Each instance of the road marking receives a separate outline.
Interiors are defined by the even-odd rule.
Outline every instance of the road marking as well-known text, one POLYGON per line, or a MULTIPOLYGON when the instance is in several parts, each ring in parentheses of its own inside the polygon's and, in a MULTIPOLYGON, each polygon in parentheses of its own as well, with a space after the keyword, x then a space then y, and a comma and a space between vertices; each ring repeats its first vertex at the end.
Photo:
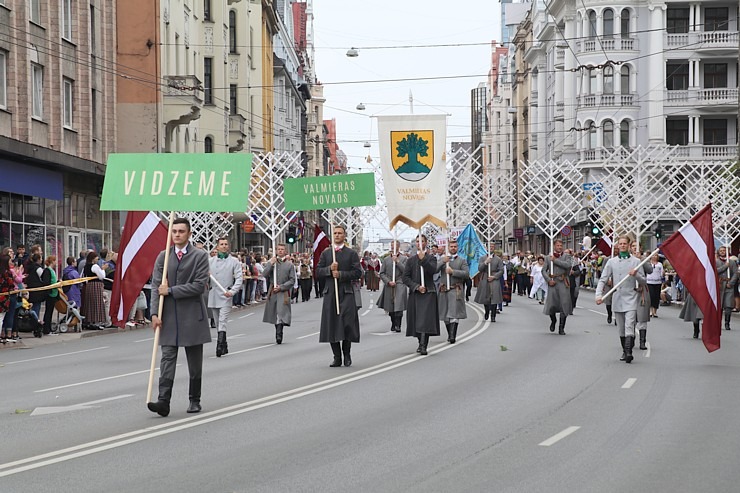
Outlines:
POLYGON ((360 316, 364 316, 368 314, 371 310, 369 309, 367 310, 360 315, 360 316))
MULTIPOLYGON (((364 369, 269 396, 220 409, 145 428, 50 452, 6 463, 0 465, 0 478, 67 461, 192 428, 282 403, 350 383, 395 369, 411 363, 426 361, 425 357, 420 357, 416 354, 410 354, 364 369)), ((477 323, 467 332, 458 337, 458 344, 452 345, 445 342, 433 347, 429 352, 433 354, 456 347, 460 347, 461 343, 476 337, 486 331, 491 325, 484 322, 480 316, 483 311, 476 308, 479 318, 477 323)))
POLYGON ((579 426, 571 426, 550 438, 540 443, 539 442, 539 446, 546 446, 548 447, 554 444, 573 433, 579 429, 579 426))
POLYGON ((315 332, 310 334, 302 336, 295 338, 298 340, 314 336, 320 334, 320 332, 315 332))
POLYGON ((54 358, 65 356, 73 355, 82 353, 95 351, 109 348, 109 346, 100 347, 96 348, 60 354, 41 357, 11 362, 5 363, 7 365, 36 361, 54 358))
POLYGON ((133 341, 136 343, 138 343, 152 341, 155 339, 152 337, 150 338, 149 338, 133 341))
POLYGON ((133 397, 133 394, 127 394, 101 399, 93 401, 66 406, 42 407, 37 407, 29 416, 38 416, 72 411, 97 408, 96 404, 131 397, 133 397))
POLYGON ((390 335, 394 333, 393 331, 388 331, 384 332, 372 332, 370 333, 371 335, 384 336, 390 335))
POLYGON ((589 311, 593 313, 595 313, 601 315, 607 315, 606 313, 591 309, 586 309, 589 311))
POLYGON ((230 335, 229 338, 232 339, 239 338, 245 336, 245 334, 241 333, 243 334, 230 335))
MULTIPOLYGON (((79 386, 87 384, 94 383, 111 380, 144 373, 147 373, 151 370, 147 369, 148 370, 127 373, 96 379, 65 385, 44 389, 33 391, 36 393, 40 393, 67 388, 79 386)), ((182 365, 177 363, 176 367, 180 367, 182 365)), ((158 370, 159 368, 154 369, 158 370)))
MULTIPOLYGON (((229 354, 238 354, 252 351, 268 347, 275 346, 276 344, 274 343, 256 347, 238 351, 230 351, 229 354)), ((212 356, 211 359, 215 358, 215 356, 212 356)))
POLYGON ((646 344, 647 350, 645 353, 645 357, 648 358, 650 357, 651 353, 651 345, 648 341, 646 344))
POLYGON ((245 315, 239 317, 239 319, 242 319, 253 315, 254 313, 255 312, 250 312, 252 313, 249 313, 245 315))
POLYGON ((621 388, 624 389, 629 389, 633 386, 637 379, 635 378, 628 378, 626 382, 623 384, 621 388))

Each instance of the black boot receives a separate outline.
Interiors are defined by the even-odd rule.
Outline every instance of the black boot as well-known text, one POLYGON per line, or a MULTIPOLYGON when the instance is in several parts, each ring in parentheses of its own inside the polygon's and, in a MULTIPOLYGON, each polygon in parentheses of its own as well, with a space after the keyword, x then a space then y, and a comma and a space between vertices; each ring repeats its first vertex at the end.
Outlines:
POLYGON ((486 304, 485 307, 485 309, 484 320, 488 320, 489 316, 490 309, 490 305, 486 304))
POLYGON ((730 312, 726 312, 725 315, 725 329, 729 331, 730 330, 731 330, 730 324, 732 313, 730 312))
POLYGON ((626 336, 625 341, 625 362, 630 364, 633 360, 633 356, 632 351, 633 350, 635 337, 633 336, 626 336))
POLYGON ((420 354, 423 355, 427 355, 427 347, 429 339, 429 334, 424 333, 422 334, 421 335, 421 343, 420 348, 421 346, 420 354))
POLYGON ((149 410, 158 414, 163 417, 168 416, 170 411, 170 401, 173 383, 171 379, 160 378, 159 383, 159 394, 157 402, 149 402, 147 406, 149 410))
POLYGON ((626 357, 625 350, 625 339, 627 339, 623 336, 620 336, 621 348, 622 346, 623 352, 620 358, 620 361, 625 361, 626 357))
POLYGON ((491 322, 496 322, 496 314, 498 313, 497 308, 495 305, 490 305, 490 307, 491 319, 490 317, 491 322))
POLYGON ((397 312, 397 319, 396 328, 396 332, 400 333, 402 324, 403 312, 397 312))
POLYGON ((451 324, 451 328, 452 332, 451 333, 451 337, 449 341, 453 345, 456 341, 456 336, 458 327, 458 323, 456 322, 451 324))
POLYGON ((350 367, 352 363, 351 355, 350 353, 351 345, 351 341, 345 340, 346 341, 342 341, 342 351, 344 359, 344 366, 346 367, 350 367))
POLYGON ((550 332, 554 332, 557 321, 556 315, 552 314, 550 316, 551 323, 549 328, 550 332))
POLYGON ((694 327, 693 337, 694 339, 698 339, 699 338, 700 328, 700 324, 698 321, 694 321, 696 322, 693 322, 693 329, 694 327))
POLYGON ((647 330, 645 329, 640 329, 639 332, 639 344, 640 342, 639 349, 642 350, 647 350, 646 341, 646 334, 647 330))
POLYGON ((559 326, 559 335, 565 335, 565 326, 567 317, 565 313, 561 313, 560 317, 559 326))
POLYGON ((417 338, 419 342, 419 344, 416 351, 417 353, 421 353, 422 347, 422 336, 421 334, 417 334, 417 338))
POLYGON ((210 328, 216 328, 216 324, 214 319, 212 318, 210 318, 210 328))
POLYGON ((446 329, 448 334, 448 338, 447 341, 450 342, 452 341, 452 334, 451 323, 445 322, 446 329))
POLYGON ((216 349, 216 357, 221 357, 224 353, 225 355, 224 348, 224 347, 226 339, 226 332, 224 331, 219 331, 218 334, 216 349))
POLYGON ((611 324, 612 322, 612 309, 611 305, 604 305, 606 306, 607 314, 607 324, 611 324))
POLYGON ((275 325, 276 331, 276 342, 278 345, 282 343, 283 337, 283 324, 277 324, 275 325))
POLYGON ((197 413, 201 411, 200 399, 201 397, 201 386, 202 382, 201 378, 194 378, 190 379, 189 386, 189 397, 190 403, 187 409, 186 413, 197 413))
POLYGON ((340 343, 330 343, 331 348, 334 356, 333 362, 328 366, 333 367, 342 367, 342 355, 340 343))
POLYGON ((396 319, 395 312, 393 312, 391 313, 390 314, 391 325, 390 330, 391 332, 395 332, 396 330, 396 319))

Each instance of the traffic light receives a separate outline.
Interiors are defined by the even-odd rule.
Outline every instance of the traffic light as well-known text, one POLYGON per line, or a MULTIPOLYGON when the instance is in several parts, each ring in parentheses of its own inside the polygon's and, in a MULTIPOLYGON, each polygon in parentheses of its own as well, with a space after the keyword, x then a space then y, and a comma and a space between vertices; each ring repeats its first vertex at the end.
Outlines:
POLYGON ((286 234, 286 242, 289 244, 294 244, 296 240, 296 227, 293 225, 289 225, 286 234))
POLYGON ((657 227, 656 225, 655 235, 656 239, 660 240, 662 237, 662 231, 660 225, 658 225, 657 227))
POLYGON ((601 233, 601 231, 599 227, 594 225, 591 229, 591 235, 593 238, 597 238, 600 237, 601 233))

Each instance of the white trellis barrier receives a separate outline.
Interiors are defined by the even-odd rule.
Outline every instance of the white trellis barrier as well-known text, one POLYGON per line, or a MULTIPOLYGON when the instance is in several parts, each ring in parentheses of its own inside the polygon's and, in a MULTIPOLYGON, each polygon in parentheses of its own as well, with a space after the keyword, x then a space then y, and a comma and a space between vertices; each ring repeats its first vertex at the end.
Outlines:
MULTIPOLYGON (((203 243, 204 247, 208 252, 212 250, 218 245, 218 238, 224 237, 228 237, 233 228, 232 213, 202 212, 191 212, 181 211, 174 214, 178 217, 183 217, 188 219, 191 225, 192 237, 192 241, 198 243, 203 243)), ((160 211, 159 214, 164 221, 169 221, 170 211, 160 211)))

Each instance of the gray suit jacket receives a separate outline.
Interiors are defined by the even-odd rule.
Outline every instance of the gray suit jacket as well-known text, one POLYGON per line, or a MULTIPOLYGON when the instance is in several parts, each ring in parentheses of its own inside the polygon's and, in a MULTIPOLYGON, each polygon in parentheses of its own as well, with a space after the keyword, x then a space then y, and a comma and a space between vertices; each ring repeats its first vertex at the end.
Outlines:
MULTIPOLYGON (((646 284, 645 278, 639 269, 633 280, 627 280, 615 291, 612 297, 612 311, 617 312, 637 311, 640 300, 640 294, 637 289, 638 287, 646 284)), ((615 286, 625 277, 629 276, 629 271, 637 267, 640 262, 636 257, 632 256, 624 260, 618 257, 612 257, 605 266, 596 289, 596 298, 602 297, 608 289, 605 289, 606 283, 609 278, 612 278, 615 286)))

